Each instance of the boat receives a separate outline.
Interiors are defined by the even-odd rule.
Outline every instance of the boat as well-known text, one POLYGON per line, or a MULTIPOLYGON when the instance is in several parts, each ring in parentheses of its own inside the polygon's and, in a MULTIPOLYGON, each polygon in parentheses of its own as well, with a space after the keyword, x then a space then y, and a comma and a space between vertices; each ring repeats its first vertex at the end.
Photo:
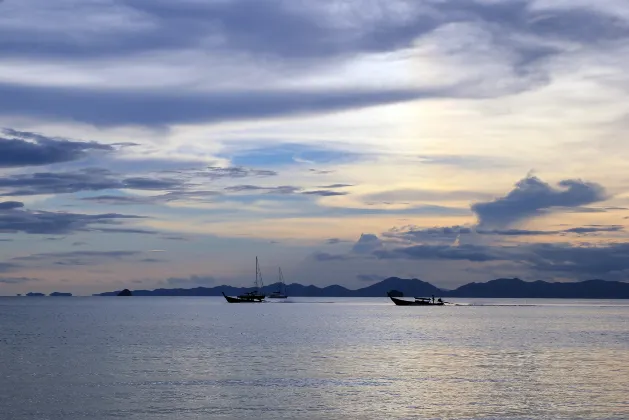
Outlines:
POLYGON ((278 272, 279 280, 278 290, 273 292, 268 296, 269 298, 278 299, 285 299, 289 296, 286 295, 286 287, 281 269, 282 268, 278 268, 278 272), (283 294, 282 292, 282 286, 284 290, 283 294))
POLYGON ((223 296, 224 296, 228 303, 259 303, 264 301, 263 298, 261 299, 258 297, 249 297, 245 298, 237 297, 232 297, 228 296, 223 292, 222 291, 223 296))
POLYGON ((396 298, 390 295, 389 296, 395 305, 402 306, 443 306, 449 302, 445 302, 440 298, 436 301, 434 301, 434 298, 425 298, 415 297, 414 301, 405 300, 396 298))
POLYGON ((256 273, 254 285, 254 290, 237 296, 238 297, 228 297, 223 291, 222 293, 228 303, 256 303, 263 302, 266 295, 258 290, 264 287, 262 280, 261 269, 260 271, 257 255, 256 257, 256 273))

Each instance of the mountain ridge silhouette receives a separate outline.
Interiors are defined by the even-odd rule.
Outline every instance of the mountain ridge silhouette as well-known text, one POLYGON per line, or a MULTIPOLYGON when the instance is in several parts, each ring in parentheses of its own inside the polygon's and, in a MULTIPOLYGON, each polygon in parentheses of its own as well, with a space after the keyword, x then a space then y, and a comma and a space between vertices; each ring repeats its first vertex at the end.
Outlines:
MULTIPOLYGON (((494 298, 562 298, 585 299, 629 299, 629 283, 596 279, 576 282, 548 282, 540 280, 529 282, 516 278, 501 278, 479 283, 472 282, 451 290, 442 289, 419 279, 404 279, 396 277, 390 277, 377 283, 358 289, 349 289, 339 285, 332 285, 324 287, 294 283, 287 286, 288 295, 298 297, 381 297, 391 290, 401 291, 406 297, 423 296, 494 298)), ((221 285, 216 287, 176 288, 162 288, 151 290, 132 290, 133 296, 221 296, 222 292, 228 295, 238 295, 255 289, 250 287, 238 287, 221 285)), ((278 288, 278 282, 259 289, 267 295, 278 288)), ((92 296, 115 296, 121 291, 114 291, 95 294, 92 296)))

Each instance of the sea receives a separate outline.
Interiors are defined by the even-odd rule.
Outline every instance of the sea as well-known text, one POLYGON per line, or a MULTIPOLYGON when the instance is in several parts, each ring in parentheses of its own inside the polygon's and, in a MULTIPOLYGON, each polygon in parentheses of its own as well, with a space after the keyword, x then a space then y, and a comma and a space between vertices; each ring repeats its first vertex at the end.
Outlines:
POLYGON ((623 419, 629 419, 629 300, 453 299, 454 305, 442 307, 397 307, 384 298, 290 298, 286 301, 257 304, 227 304, 221 297, 0 297, 0 418, 4 420, 149 419, 623 419))

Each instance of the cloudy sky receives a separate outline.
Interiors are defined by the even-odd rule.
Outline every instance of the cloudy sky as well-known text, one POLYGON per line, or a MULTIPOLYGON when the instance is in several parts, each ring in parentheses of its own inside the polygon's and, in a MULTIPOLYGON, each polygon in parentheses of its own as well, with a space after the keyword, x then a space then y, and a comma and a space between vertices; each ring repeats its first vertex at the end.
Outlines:
POLYGON ((388 276, 417 277, 445 288, 505 276, 534 280, 629 279, 629 140, 629 4, 624 0, 139 0, 0 0, 0 294, 63 291, 86 294, 123 288, 189 287, 225 284, 248 286, 253 283, 255 255, 259 256, 265 283, 274 282, 280 265, 288 282, 361 288, 388 276))

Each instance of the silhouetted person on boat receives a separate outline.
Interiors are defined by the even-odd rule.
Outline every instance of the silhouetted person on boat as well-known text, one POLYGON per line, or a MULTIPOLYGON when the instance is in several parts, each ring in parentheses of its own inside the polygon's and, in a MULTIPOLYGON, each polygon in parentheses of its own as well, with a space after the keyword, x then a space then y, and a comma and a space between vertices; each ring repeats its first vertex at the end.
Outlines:
POLYGON ((433 294, 432 296, 432 302, 434 305, 435 302, 435 298, 433 294))

